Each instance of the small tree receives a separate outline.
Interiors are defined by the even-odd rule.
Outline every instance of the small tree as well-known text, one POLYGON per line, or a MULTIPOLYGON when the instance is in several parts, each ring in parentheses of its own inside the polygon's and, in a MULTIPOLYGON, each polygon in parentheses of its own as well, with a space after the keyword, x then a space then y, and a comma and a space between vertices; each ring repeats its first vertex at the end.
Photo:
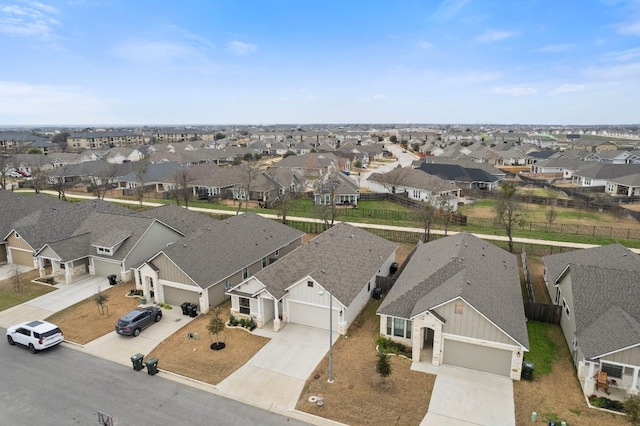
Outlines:
POLYGON ((219 333, 223 331, 225 326, 224 322, 221 317, 221 310, 219 307, 215 307, 212 311, 210 320, 207 326, 207 330, 208 330, 210 334, 215 334, 216 338, 215 344, 218 346, 220 345, 219 338, 219 333))
POLYGON ((423 227, 424 231, 423 236, 423 242, 429 242, 431 234, 431 228, 436 218, 437 212, 437 203, 432 194, 423 201, 418 208, 416 206, 416 214, 417 218, 421 223, 423 227))
POLYGON ((94 294, 94 301, 98 307, 98 308, 100 315, 107 315, 108 317, 108 309, 105 303, 109 300, 109 296, 103 293, 99 287, 98 290, 96 294, 94 294))
POLYGON ((18 265, 14 265, 12 272, 11 272, 14 290, 17 293, 22 294, 24 291, 24 284, 23 284, 21 275, 22 275, 20 268, 18 265))
POLYGON ((381 376, 383 383, 385 383, 387 377, 391 376, 392 369, 388 358, 385 353, 378 353, 377 356, 376 369, 377 373, 381 376))

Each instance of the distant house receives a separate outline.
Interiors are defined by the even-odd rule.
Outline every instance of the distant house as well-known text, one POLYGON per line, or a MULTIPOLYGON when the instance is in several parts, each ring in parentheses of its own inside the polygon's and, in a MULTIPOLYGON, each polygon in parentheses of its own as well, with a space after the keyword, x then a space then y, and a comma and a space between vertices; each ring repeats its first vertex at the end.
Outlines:
POLYGON ((468 189, 494 190, 498 188, 500 179, 480 168, 469 167, 453 164, 445 164, 424 162, 420 164, 419 169, 428 174, 437 176, 461 188, 468 189))
POLYGON ((286 323, 294 323, 321 329, 329 329, 330 307, 332 308, 331 328, 343 335, 369 300, 376 285, 376 276, 387 276, 395 259, 396 245, 367 231, 345 223, 339 223, 310 241, 231 288, 226 293, 231 296, 231 315, 243 318, 255 317, 258 327, 269 327, 278 332, 286 323))
POLYGON ((468 233, 462 233, 419 245, 377 311, 380 318, 380 334, 411 347, 413 362, 436 366, 448 364, 496 374, 519 380, 524 353, 529 350, 529 343, 521 291, 518 264, 516 256, 468 233))
POLYGON ((326 173, 314 183, 314 201, 315 205, 333 205, 331 204, 356 206, 360 197, 360 188, 356 182, 348 176, 341 172, 335 171, 331 171, 326 173))

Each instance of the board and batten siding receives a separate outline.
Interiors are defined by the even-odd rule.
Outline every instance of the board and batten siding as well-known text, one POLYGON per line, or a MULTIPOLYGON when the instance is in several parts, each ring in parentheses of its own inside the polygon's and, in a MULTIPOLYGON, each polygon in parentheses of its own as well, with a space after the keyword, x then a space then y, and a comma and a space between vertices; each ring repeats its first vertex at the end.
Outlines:
POLYGON ((630 365, 638 365, 640 358, 640 347, 637 346, 632 348, 610 354, 604 357, 600 358, 603 361, 610 361, 630 365))
POLYGON ((193 286, 197 286, 195 282, 191 279, 170 260, 164 253, 161 253, 153 259, 152 262, 158 269, 158 278, 162 280, 193 286))
POLYGON ((442 331, 448 334, 468 337, 483 340, 513 345, 517 343, 511 338, 480 314, 471 306, 461 299, 456 299, 448 303, 433 310, 443 318, 447 319, 442 331), (462 313, 456 313, 456 304, 462 304, 462 313))
POLYGON ((183 236, 175 231, 156 221, 151 224, 151 225, 132 249, 130 253, 126 254, 125 263, 125 270, 126 270, 145 261, 169 244, 177 241, 183 236))

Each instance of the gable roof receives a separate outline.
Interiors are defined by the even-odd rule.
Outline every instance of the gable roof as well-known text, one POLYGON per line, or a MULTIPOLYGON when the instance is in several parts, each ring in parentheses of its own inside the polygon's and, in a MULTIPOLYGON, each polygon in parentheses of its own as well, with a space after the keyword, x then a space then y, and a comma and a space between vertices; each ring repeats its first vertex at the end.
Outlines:
POLYGON ((161 251, 170 259, 198 285, 202 288, 207 288, 240 271, 244 268, 282 248, 302 237, 304 233, 275 221, 249 212, 219 221, 213 221, 207 229, 202 230, 167 247, 161 251))
POLYGON ((397 245, 385 239, 360 228, 341 222, 316 237, 279 260, 256 273, 254 277, 264 284, 269 293, 279 300, 286 294, 285 289, 305 277, 309 276, 318 282, 345 306, 349 306, 365 285, 379 270, 382 265, 397 249, 397 245))
POLYGON ((529 344, 520 285, 519 271, 516 256, 468 233, 461 233, 424 244, 420 244, 378 310, 380 314, 409 319, 459 297, 471 305, 522 346, 528 348, 529 344))
POLYGON ((421 163, 419 169, 429 174, 441 177, 443 179, 450 181, 479 182, 496 182, 500 180, 496 177, 479 168, 470 168, 458 165, 450 164, 421 163))
POLYGON ((173 204, 164 205, 133 213, 131 214, 140 217, 154 218, 177 230, 186 236, 189 236, 195 233, 200 232, 211 226, 212 222, 218 221, 207 214, 189 210, 173 204))
POLYGON ((570 264, 567 271, 571 276, 571 287, 576 328, 576 336, 581 349, 587 359, 597 358, 605 354, 636 345, 640 345, 640 287, 637 280, 638 275, 636 271, 612 269, 603 267, 570 264))
POLYGON ((399 168, 395 168, 388 173, 372 173, 367 180, 384 184, 392 184, 395 186, 401 186, 419 189, 423 189, 431 192, 454 191, 459 189, 456 185, 435 175, 428 174, 420 170, 399 168))

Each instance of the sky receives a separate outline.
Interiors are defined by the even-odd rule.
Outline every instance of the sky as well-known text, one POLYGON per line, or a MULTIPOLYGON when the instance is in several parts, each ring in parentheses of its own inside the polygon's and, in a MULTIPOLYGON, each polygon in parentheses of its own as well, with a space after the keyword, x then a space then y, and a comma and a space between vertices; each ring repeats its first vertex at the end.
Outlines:
POLYGON ((381 123, 613 125, 640 123, 640 0, 200 0, 71 0, 47 1, 0 0, 0 126, 59 125, 231 125, 381 123))

